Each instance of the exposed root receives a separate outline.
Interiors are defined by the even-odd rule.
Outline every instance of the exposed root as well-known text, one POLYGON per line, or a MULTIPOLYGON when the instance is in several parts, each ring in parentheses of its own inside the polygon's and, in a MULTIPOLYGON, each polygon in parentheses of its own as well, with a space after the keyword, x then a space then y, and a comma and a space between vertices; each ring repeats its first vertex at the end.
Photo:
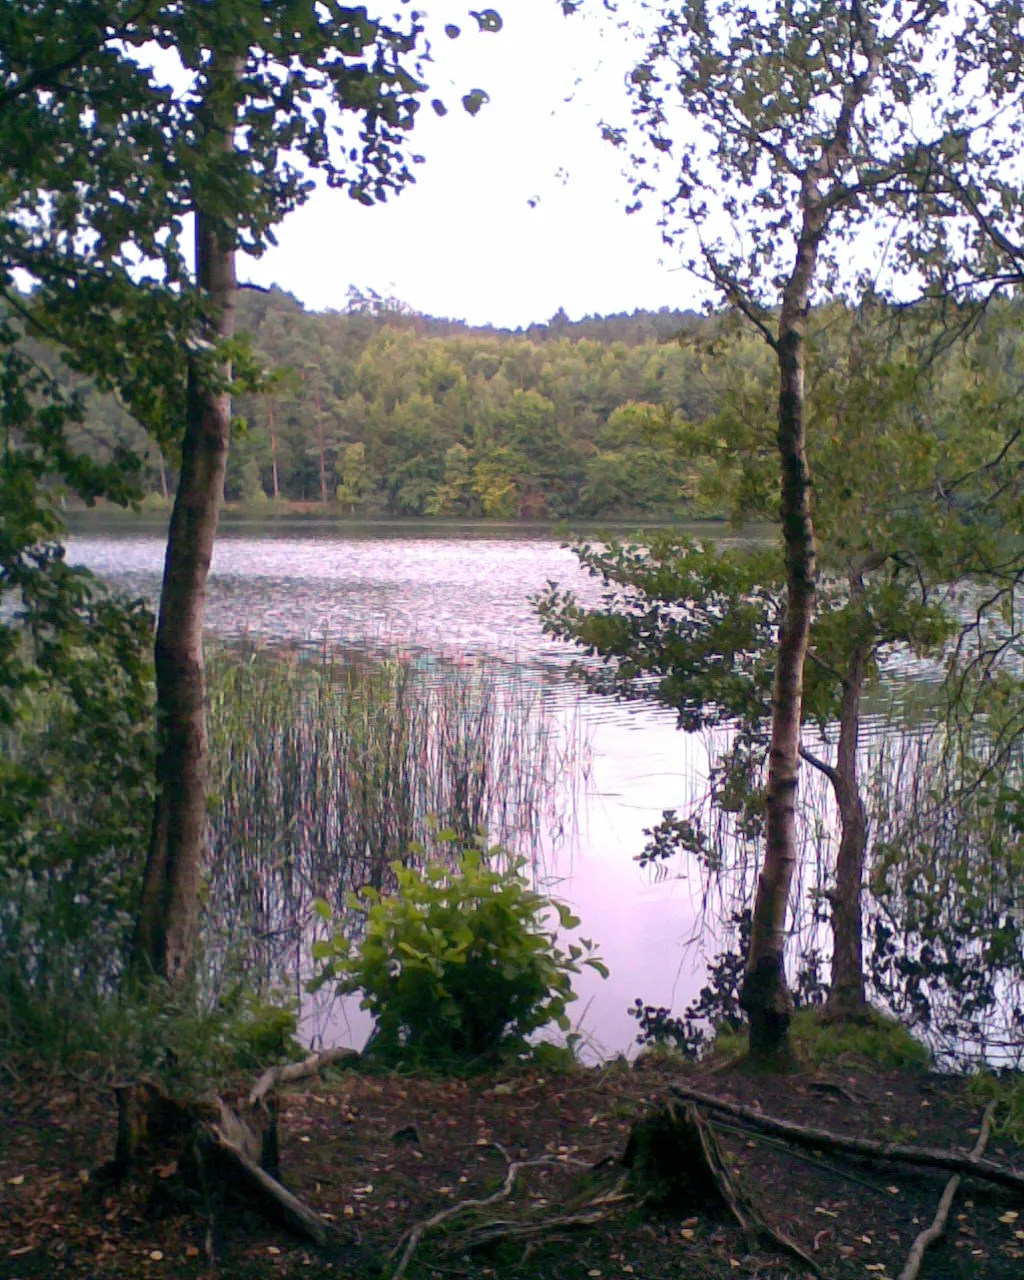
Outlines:
MULTIPOLYGON (((953 1202, 961 1180, 957 1173, 948 1180, 932 1223, 915 1238, 899 1280, 917 1280, 926 1248, 943 1235, 953 1202)), ((992 1100, 988 1105, 984 1113, 978 1139, 971 1153, 972 1157, 980 1157, 986 1148, 998 1103, 992 1100)))
MULTIPOLYGON (((635 1201, 636 1197, 625 1191, 627 1178, 623 1177, 614 1187, 593 1197, 569 1213, 539 1214, 527 1221, 505 1218, 488 1218, 461 1231, 443 1251, 463 1253, 505 1242, 524 1243, 527 1254, 538 1240, 550 1238, 560 1231, 595 1225, 603 1220, 620 1204, 635 1201)), ((487 1197, 467 1199, 438 1212, 414 1226, 404 1234, 390 1256, 401 1255, 389 1280, 400 1280, 425 1234, 469 1211, 483 1209, 510 1200, 521 1170, 537 1166, 563 1167, 566 1161, 556 1156, 544 1156, 529 1160, 514 1161, 499 1143, 491 1143, 507 1162, 507 1172, 501 1188, 487 1197)))

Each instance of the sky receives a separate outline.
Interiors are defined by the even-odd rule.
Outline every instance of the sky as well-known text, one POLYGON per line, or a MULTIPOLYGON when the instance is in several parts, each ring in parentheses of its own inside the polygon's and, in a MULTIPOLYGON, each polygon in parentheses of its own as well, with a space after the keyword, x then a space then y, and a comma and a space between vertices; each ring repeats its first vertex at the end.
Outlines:
POLYGON ((500 34, 481 34, 468 14, 472 0, 432 0, 425 7, 432 29, 452 20, 463 30, 460 39, 436 41, 429 97, 441 96, 452 110, 442 120, 423 104, 413 149, 426 156, 415 185, 380 207, 364 208, 340 191, 320 190, 278 229, 279 244, 259 260, 240 262, 239 278, 265 286, 277 283, 312 309, 343 308, 350 284, 395 297, 421 312, 513 328, 548 319, 562 306, 571 318, 645 308, 696 306, 697 286, 662 242, 653 211, 626 215, 630 186, 623 172, 625 157, 600 137, 599 122, 624 123, 630 115, 624 80, 640 46, 612 23, 600 19, 596 0, 592 17, 564 17, 556 0, 493 0, 505 23, 500 34), (491 99, 473 118, 459 106, 460 95, 479 86, 491 99))

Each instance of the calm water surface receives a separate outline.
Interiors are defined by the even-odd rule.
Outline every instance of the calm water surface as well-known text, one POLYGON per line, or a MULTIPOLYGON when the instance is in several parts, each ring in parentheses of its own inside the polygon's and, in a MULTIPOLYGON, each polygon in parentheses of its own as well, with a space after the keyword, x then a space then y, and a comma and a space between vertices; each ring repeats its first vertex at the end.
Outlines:
MULTIPOLYGON (((707 778, 707 752, 701 739, 678 733, 672 713, 619 703, 582 692, 568 674, 569 650, 544 636, 529 601, 551 579, 591 600, 599 596, 598 586, 578 569, 574 556, 549 535, 516 531, 503 535, 471 529, 420 530, 304 524, 296 529, 228 525, 218 537, 206 614, 209 629, 227 637, 247 636, 311 645, 338 644, 368 651, 396 644, 424 654, 493 663, 499 679, 503 670, 543 681, 567 732, 579 733, 590 746, 588 778, 565 803, 576 815, 570 831, 546 850, 557 895, 569 902, 583 920, 582 932, 598 941, 612 975, 604 982, 588 970, 577 981, 576 1017, 598 1053, 628 1049, 637 1029, 625 1012, 635 998, 681 1010, 702 983, 703 963, 690 942, 696 928, 699 882, 675 874, 660 879, 640 870, 634 860, 644 844, 643 832, 707 778)), ((165 545, 163 530, 78 532, 69 543, 68 560, 86 565, 108 581, 156 601, 165 545)), ((366 1024, 354 1017, 347 1034, 358 1042, 366 1024)))

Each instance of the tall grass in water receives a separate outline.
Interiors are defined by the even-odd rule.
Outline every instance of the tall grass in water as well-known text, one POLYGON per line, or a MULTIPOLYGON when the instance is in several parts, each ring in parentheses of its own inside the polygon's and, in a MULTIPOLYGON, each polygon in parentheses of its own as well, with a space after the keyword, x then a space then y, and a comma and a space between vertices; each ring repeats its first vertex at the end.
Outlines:
POLYGON ((212 651, 209 666, 209 725, 212 761, 211 840, 205 903, 205 971, 211 986, 222 985, 226 964, 239 964, 261 988, 286 978, 298 987, 304 975, 310 942, 322 926, 311 907, 321 897, 344 919, 346 893, 363 886, 388 887, 392 860, 409 860, 414 844, 439 857, 449 846, 437 836, 447 828, 469 841, 485 830, 490 839, 519 852, 537 854, 545 828, 556 825, 579 761, 559 735, 539 689, 517 676, 498 680, 493 667, 436 663, 420 667, 401 654, 377 660, 327 651, 316 656, 294 651, 223 647, 212 651))

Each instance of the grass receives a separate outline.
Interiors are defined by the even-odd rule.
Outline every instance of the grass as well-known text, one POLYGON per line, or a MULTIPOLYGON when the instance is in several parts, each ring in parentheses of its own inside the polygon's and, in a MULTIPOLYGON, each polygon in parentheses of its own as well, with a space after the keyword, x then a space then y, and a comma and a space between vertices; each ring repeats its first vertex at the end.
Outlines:
MULTIPOLYGON (((812 1067, 835 1063, 875 1067, 882 1070, 927 1070, 932 1061, 929 1049, 895 1020, 874 1009, 870 1009, 865 1019, 858 1021, 832 1021, 824 1017, 820 1007, 810 1006, 796 1011, 791 1026, 791 1042, 792 1056, 798 1065, 812 1067)), ((716 1034, 711 1051, 713 1059, 719 1063, 738 1060, 747 1052, 747 1032, 724 1029, 716 1034)))
POLYGON ((1019 1144, 1024 1144, 1024 1073, 1017 1071, 1000 1074, 984 1071, 971 1076, 968 1087, 969 1095, 976 1104, 983 1105, 995 1099, 1001 1103, 996 1116, 997 1128, 1019 1144))

